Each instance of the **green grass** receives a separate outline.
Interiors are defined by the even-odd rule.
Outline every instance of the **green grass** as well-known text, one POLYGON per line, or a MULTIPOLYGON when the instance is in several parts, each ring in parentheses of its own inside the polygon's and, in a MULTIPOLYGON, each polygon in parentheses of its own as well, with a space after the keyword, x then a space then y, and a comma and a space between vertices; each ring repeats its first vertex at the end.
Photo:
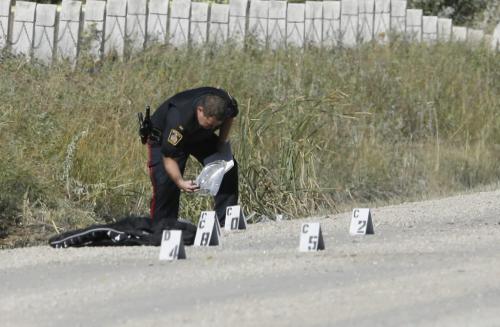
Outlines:
MULTIPOLYGON (((240 112, 231 136, 240 169, 241 202, 246 211, 272 217, 276 213, 297 217, 333 212, 356 205, 407 200, 460 192, 479 186, 497 183, 500 179, 500 55, 481 47, 472 50, 461 44, 413 45, 396 42, 388 46, 367 45, 356 50, 295 50, 269 51, 250 47, 243 52, 233 47, 179 50, 159 46, 124 61, 109 58, 97 65, 84 58, 75 70, 68 65, 56 65, 49 69, 14 58, 5 58, 0 65, 0 232, 0 243, 9 246, 35 244, 51 233, 109 221, 131 214, 147 214, 151 189, 146 167, 146 149, 138 140, 135 114, 149 104, 154 108, 178 91, 204 85, 222 86, 239 100, 240 112)), ((210 199, 182 195, 181 215, 196 222, 200 210, 211 207, 210 199)), ((194 177, 201 167, 192 160, 186 173, 194 177)))

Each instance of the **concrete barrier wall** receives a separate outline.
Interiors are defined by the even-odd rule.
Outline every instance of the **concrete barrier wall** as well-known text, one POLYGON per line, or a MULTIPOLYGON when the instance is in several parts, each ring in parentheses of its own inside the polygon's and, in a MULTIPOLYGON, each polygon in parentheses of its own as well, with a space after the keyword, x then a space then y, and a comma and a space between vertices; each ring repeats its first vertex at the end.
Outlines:
POLYGON ((252 39, 262 46, 273 48, 292 46, 297 47, 313 46, 318 47, 353 47, 365 42, 388 42, 391 37, 401 37, 410 41, 431 43, 442 42, 467 42, 474 44, 487 41, 497 51, 500 47, 500 24, 492 35, 487 37, 482 30, 453 26, 451 19, 423 15, 422 9, 407 8, 407 0, 364 0, 308 1, 304 3, 291 3, 281 0, 230 0, 228 5, 187 0, 88 0, 84 3, 76 0, 64 0, 58 9, 56 6, 16 0, 15 9, 12 0, 0 0, 0 50, 7 49, 14 54, 33 58, 48 65, 55 59, 76 62, 83 49, 97 60, 104 55, 114 55, 121 57, 126 53, 138 52, 155 43, 168 44, 177 47, 192 45, 200 46, 208 42, 220 44, 230 41, 241 48, 248 39, 252 39))
POLYGON ((305 3, 290 3, 287 8, 287 31, 286 44, 290 47, 294 47, 303 48, 305 44, 305 3))
POLYGON ((323 33, 323 2, 317 1, 306 1, 305 6, 305 39, 306 45, 318 47, 322 45, 323 33))
POLYGON ((127 7, 127 0, 107 0, 106 5, 106 14, 104 34, 104 51, 105 55, 114 54, 118 55, 119 57, 123 56, 125 48, 126 29, 127 7))
POLYGON ((324 1, 323 4, 323 22, 322 45, 325 47, 333 47, 338 45, 341 37, 341 28, 340 24, 341 18, 341 5, 340 1, 324 1))
POLYGON ((67 60, 72 63, 75 63, 77 58, 80 40, 79 36, 80 28, 80 21, 82 12, 81 9, 81 1, 63 0, 59 21, 59 28, 56 43, 57 47, 56 51, 56 55, 59 60, 67 60))
POLYGON ((209 7, 208 3, 197 2, 193 2, 191 5, 190 36, 191 44, 196 45, 200 45, 206 43, 208 38, 209 7))
POLYGON ((229 5, 225 4, 212 4, 211 9, 210 17, 209 36, 209 41, 216 44, 222 44, 228 41, 229 33, 229 5))
POLYGON ((7 46, 8 42, 9 31, 10 17, 11 0, 0 0, 0 48, 3 48, 7 46))
POLYGON ((268 26, 267 29, 268 31, 267 36, 270 48, 275 49, 286 46, 286 31, 287 5, 287 1, 270 1, 269 4, 268 26))
POLYGON ((55 37, 56 19, 57 5, 41 4, 36 7, 35 30, 33 49, 33 56, 41 62, 48 64, 52 62, 55 46, 55 37))
POLYGON ((130 51, 135 52, 142 51, 144 48, 146 40, 146 32, 147 10, 147 0, 128 0, 127 3, 126 26, 126 41, 129 42, 129 47, 130 51))

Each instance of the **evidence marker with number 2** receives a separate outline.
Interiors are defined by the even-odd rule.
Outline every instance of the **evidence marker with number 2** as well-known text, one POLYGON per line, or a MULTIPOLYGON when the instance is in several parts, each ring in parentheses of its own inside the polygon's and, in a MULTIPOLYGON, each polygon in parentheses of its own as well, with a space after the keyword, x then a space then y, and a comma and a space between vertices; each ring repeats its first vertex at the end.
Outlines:
POLYGON ((311 252, 325 249, 325 247, 321 229, 320 223, 316 222, 317 223, 303 223, 301 226, 300 235, 300 239, 299 252, 311 252))
POLYGON ((354 208, 352 214, 350 226, 350 235, 359 235, 374 234, 373 221, 372 223, 371 210, 368 208, 354 208))
POLYGON ((194 246, 216 246, 220 244, 221 232, 221 228, 215 211, 202 211, 200 217, 198 224, 198 228, 196 234, 194 242, 194 246))
POLYGON ((234 206, 228 206, 226 210, 226 217, 225 230, 228 231, 241 230, 246 229, 247 225, 246 223, 246 219, 244 215, 240 205, 236 205, 234 206))
POLYGON ((186 259, 186 255, 185 251, 184 244, 182 237, 182 230, 164 230, 162 236, 161 246, 160 251, 159 260, 165 260, 170 261, 178 259, 186 259))

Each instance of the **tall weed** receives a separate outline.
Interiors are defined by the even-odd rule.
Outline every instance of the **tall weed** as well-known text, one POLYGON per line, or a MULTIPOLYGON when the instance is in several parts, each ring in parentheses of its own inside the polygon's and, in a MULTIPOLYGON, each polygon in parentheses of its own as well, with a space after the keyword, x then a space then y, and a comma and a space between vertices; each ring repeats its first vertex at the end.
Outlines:
MULTIPOLYGON (((231 92, 239 100, 240 112, 231 136, 236 157, 240 165, 240 199, 247 213, 270 217, 278 213, 296 217, 335 211, 354 204, 424 197, 461 191, 500 180, 500 56, 482 47, 473 49, 457 44, 417 45, 395 42, 387 46, 367 45, 357 49, 266 50, 251 46, 241 50, 235 46, 180 49, 158 46, 123 61, 110 58, 98 63, 84 59, 76 66, 58 65, 48 68, 9 57, 0 64, 0 131, 2 207, 8 208, 1 217, 3 226, 12 226, 13 222, 28 224, 40 223, 50 232, 65 230, 98 222, 111 221, 130 214, 147 214, 151 189, 146 167, 146 150, 137 137, 136 114, 148 104, 155 108, 170 96, 185 89, 206 85, 220 86, 231 92)), ((211 207, 211 199, 185 196, 181 199, 181 215, 195 221, 200 211, 211 207)), ((192 159, 185 174, 195 177, 201 166, 192 159)))

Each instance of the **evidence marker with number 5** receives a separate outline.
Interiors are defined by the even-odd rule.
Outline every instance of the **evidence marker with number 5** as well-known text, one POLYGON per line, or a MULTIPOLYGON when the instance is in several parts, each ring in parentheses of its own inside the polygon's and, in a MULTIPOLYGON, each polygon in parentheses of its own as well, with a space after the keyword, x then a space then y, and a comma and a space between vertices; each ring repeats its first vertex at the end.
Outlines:
POLYGON ((311 252, 325 249, 325 247, 321 229, 320 223, 317 222, 313 223, 303 223, 301 226, 300 235, 300 239, 299 252, 311 252))
POLYGON ((351 235, 359 235, 374 234, 373 222, 372 221, 371 210, 368 208, 356 208, 353 209, 349 231, 351 235))

